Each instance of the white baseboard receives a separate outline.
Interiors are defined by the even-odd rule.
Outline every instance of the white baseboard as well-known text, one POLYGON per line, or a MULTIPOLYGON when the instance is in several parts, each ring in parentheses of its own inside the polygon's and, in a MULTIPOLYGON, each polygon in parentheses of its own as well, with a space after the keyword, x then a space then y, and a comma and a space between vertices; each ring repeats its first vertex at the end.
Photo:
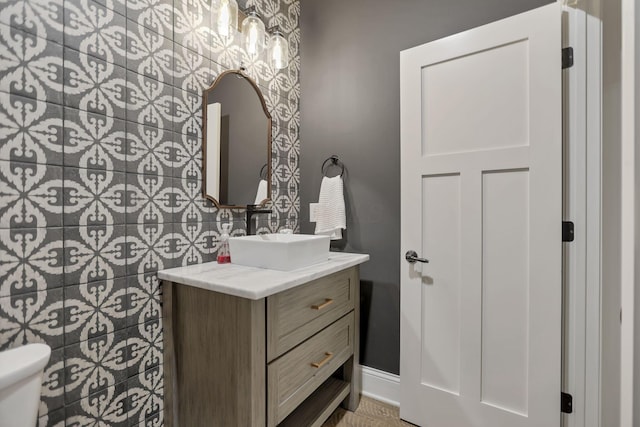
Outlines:
POLYGON ((394 406, 399 407, 400 389, 400 377, 396 375, 365 366, 362 366, 362 395, 394 406))

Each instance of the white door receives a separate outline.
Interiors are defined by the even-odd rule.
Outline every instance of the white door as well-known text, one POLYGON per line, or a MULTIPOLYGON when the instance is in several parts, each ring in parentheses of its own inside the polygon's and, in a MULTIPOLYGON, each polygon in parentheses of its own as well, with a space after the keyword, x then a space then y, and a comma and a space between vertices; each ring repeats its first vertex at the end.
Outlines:
POLYGON ((409 249, 428 259, 428 263, 401 261, 401 418, 424 427, 551 427, 560 425, 561 349, 561 229, 562 214, 561 91, 561 10, 558 2, 516 16, 401 52, 401 148, 402 258, 409 249))

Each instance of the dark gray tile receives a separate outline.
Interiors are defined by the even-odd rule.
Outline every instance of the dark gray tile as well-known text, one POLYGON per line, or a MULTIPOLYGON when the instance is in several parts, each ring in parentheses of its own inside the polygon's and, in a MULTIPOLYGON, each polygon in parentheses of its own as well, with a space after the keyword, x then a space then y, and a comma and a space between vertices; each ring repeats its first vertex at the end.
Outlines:
POLYGON ((172 222, 173 191, 171 187, 171 178, 159 175, 127 174, 127 205, 126 222, 129 224, 145 224, 151 226, 156 226, 160 224, 172 222))
POLYGON ((183 266, 199 264, 215 260, 215 255, 212 250, 208 245, 207 239, 204 238, 205 230, 205 225, 201 222, 192 222, 174 223, 174 234, 176 238, 176 246, 178 258, 177 266, 183 266))
POLYGON ((102 226, 118 224, 124 224, 125 220, 126 200, 125 173, 108 170, 92 169, 85 169, 66 167, 64 171, 64 186, 65 190, 64 213, 64 220, 65 226, 102 226))
MULTIPOLYGON (((166 162, 172 166, 165 169, 168 176, 179 177, 180 175, 179 168, 180 170, 180 162, 182 155, 181 144, 175 141, 181 141, 182 136, 173 132, 168 132, 164 134, 166 140, 171 141, 171 145, 167 147, 166 162)), ((163 153, 165 148, 163 146, 163 153)))
POLYGON ((15 161, 6 161, 0 160, 0 197, 6 202, 0 205, 0 228, 31 228, 58 227, 62 225, 61 220, 63 197, 62 174, 62 167, 58 166, 30 163, 23 163, 15 161))
POLYGON ((171 84, 167 84, 131 71, 127 71, 127 120, 152 127, 158 127, 170 130, 172 129, 174 120, 172 112, 173 104, 173 92, 171 84))
POLYGON ((285 132, 280 132, 280 133, 273 135, 272 142, 273 153, 273 157, 277 157, 279 156, 286 155, 290 150, 294 149, 296 141, 294 137, 285 132))
POLYGON ((169 38, 173 38, 173 18, 174 12, 172 0, 127 0, 127 18, 132 21, 136 22, 137 25, 145 27, 165 37, 169 38))
POLYGON ((5 297, 0 297, 0 333, 4 340, 0 344, 1 350, 36 342, 45 343, 54 349, 62 347, 64 343, 64 323, 62 289, 58 288, 44 291, 29 293, 20 293, 5 297))
POLYGON ((208 216, 212 213, 213 207, 210 202, 202 197, 202 182, 199 180, 185 180, 174 177, 172 187, 175 194, 174 200, 173 218, 173 222, 190 224, 196 222, 209 220, 208 216))
POLYGON ((142 124, 133 122, 127 122, 127 172, 138 174, 171 176, 173 169, 173 134, 171 131, 161 128, 146 126, 142 124))
MULTIPOLYGON (((225 208, 223 209, 215 209, 212 211, 211 220, 217 223, 226 223, 230 222, 234 223, 234 231, 236 228, 236 224, 244 224, 246 216, 246 209, 231 209, 225 208)), ((244 228, 244 225, 241 226, 244 228)), ((217 229, 220 231, 220 228, 217 229)))
POLYGON ((22 30, 42 38, 60 42, 62 38, 63 10, 63 0, 51 0, 43 3, 37 0, 11 0, 0 3, 0 22, 22 30))
POLYGON ((67 166, 116 171, 125 171, 125 165, 126 157, 125 146, 127 138, 124 120, 102 114, 97 114, 89 111, 72 108, 65 108, 64 115, 64 161, 67 166))
POLYGON ((133 377, 128 379, 128 406, 131 412, 130 423, 131 426, 137 426, 143 423, 154 423, 157 416, 163 409, 163 374, 162 367, 158 366, 149 369, 133 377))
POLYGON ((150 369, 157 367, 162 367, 163 361, 163 335, 161 318, 139 323, 130 326, 127 330, 127 342, 129 358, 127 371, 129 377, 133 377, 150 369))
POLYGON ((65 411, 64 406, 60 408, 49 412, 43 415, 39 415, 37 423, 37 427, 63 427, 65 422, 65 411))
POLYGON ((281 132, 287 134, 296 139, 299 137, 299 123, 295 120, 286 121, 281 119, 277 117, 272 117, 272 135, 275 136, 279 135, 281 132))
POLYGON ((202 138, 202 95, 183 90, 176 88, 174 92, 173 107, 173 131, 179 134, 181 134, 201 140, 202 138))
MULTIPOLYGON (((238 212, 238 214, 228 218, 221 219, 211 222, 211 229, 216 240, 219 240, 219 236, 223 233, 222 226, 231 223, 231 229, 230 236, 242 236, 246 234, 245 225, 245 220, 246 218, 244 208, 243 210, 233 211, 231 212, 238 212)), ((225 209, 226 212, 230 210, 225 209)))
MULTIPOLYGON (((127 275, 134 275, 158 271, 172 266, 170 262, 172 255, 171 251, 173 246, 172 236, 174 224, 167 222, 153 223, 155 222, 148 222, 144 223, 134 224, 127 225, 127 239, 129 255, 129 259, 127 265, 127 275)), ((128 299, 131 304, 131 295, 129 295, 128 299)))
POLYGON ((273 203, 273 207, 278 213, 279 218, 283 219, 287 218, 291 218, 291 215, 299 211, 299 201, 295 195, 294 197, 284 194, 278 194, 275 199, 273 203), (296 203, 298 204, 298 208, 296 210, 296 203))
POLYGON ((215 222, 212 222, 208 219, 206 219, 203 226, 204 231, 201 237, 203 248, 207 254, 209 254, 215 258, 216 258, 220 243, 220 233, 215 222))
MULTIPOLYGON (((49 290, 63 286, 63 228, 20 228, 18 229, 0 229, 0 253, 4 253, 0 260, 0 297, 4 297, 49 290)), ((33 320, 37 313, 31 313, 29 319, 33 320)))
POLYGON ((127 0, 90 0, 113 11, 125 17, 127 11, 126 6, 127 0))
POLYGON ((0 99, 0 128, 4 129, 0 137, 0 159, 22 162, 62 165, 63 128, 63 108, 59 105, 11 94, 1 94, 0 99))
POLYGON ((203 221, 208 222, 213 221, 214 217, 215 211, 219 210, 218 209, 212 200, 203 197, 203 221))
POLYGON ((56 349, 52 350, 48 363, 45 367, 42 382, 41 405, 39 410, 40 422, 46 421, 46 425, 54 425, 64 420, 64 413, 63 409, 64 403, 64 388, 65 382, 64 359, 64 348, 61 347, 56 349))
POLYGON ((65 284, 69 285, 99 281, 125 276, 127 260, 127 245, 124 225, 108 225, 104 226, 65 227, 65 261, 64 268, 65 284))
POLYGON ((73 2, 69 1, 65 3, 64 17, 65 23, 64 45, 87 55, 98 58, 110 64, 117 64, 124 67, 126 62, 126 18, 113 10, 93 1, 73 2))
MULTIPOLYGON (((128 300, 127 317, 129 326, 133 326, 155 320, 157 320, 162 316, 160 288, 160 282, 157 277, 156 272, 162 268, 149 269, 149 271, 144 273, 132 275, 127 277, 128 294, 127 295, 128 300)), ((162 247, 157 247, 156 260, 163 258, 164 252, 162 247)), ((152 259, 148 255, 147 260, 152 259)))
POLYGON ((128 416, 129 410, 127 396, 127 383, 123 382, 84 397, 80 400, 68 405, 65 409, 66 413, 65 426, 99 426, 122 427, 128 426, 128 416))
POLYGON ((240 49, 243 53, 242 60, 247 66, 246 74, 260 87, 262 93, 266 95, 269 90, 269 83, 277 76, 270 64, 266 59, 267 52, 266 49, 259 56, 248 55, 245 49, 240 49))
POLYGON ((212 39, 211 36, 211 24, 212 20, 210 8, 210 4, 204 0, 187 0, 179 2, 174 2, 174 42, 202 56, 212 57, 210 47, 212 39))
POLYGON ((64 287, 65 338, 65 345, 69 345, 121 330, 126 328, 127 306, 127 283, 125 277, 79 285, 69 286, 64 287))
POLYGON ((209 58, 197 54, 187 49, 179 49, 174 53, 175 57, 173 76, 173 85, 179 90, 191 92, 201 97, 204 90, 211 85, 221 70, 219 66, 214 69, 215 64, 209 58))
MULTIPOLYGON (((164 420, 163 416, 164 414, 164 410, 160 410, 160 411, 152 415, 147 417, 144 421, 134 425, 140 427, 162 427, 164 424, 164 420)), ((163 402, 159 405, 163 408, 164 406, 163 402)))
POLYGON ((133 21, 127 20, 127 41, 128 45, 127 52, 127 69, 155 80, 171 85, 173 78, 174 58, 172 41, 158 33, 133 21))
POLYGON ((3 71, 3 77, 0 81, 0 91, 30 98, 34 98, 46 102, 62 104, 63 69, 62 54, 62 45, 53 41, 39 37, 34 34, 0 23, 0 44, 5 50, 0 61, 0 67, 3 71))
POLYGON ((65 400, 67 404, 107 389, 127 379, 126 367, 128 363, 127 348, 127 332, 123 330, 111 334, 107 334, 71 345, 64 347, 65 371, 65 400))
POLYGON ((244 66, 248 63, 244 61, 247 53, 243 54, 244 49, 238 49, 238 44, 241 39, 239 36, 240 33, 236 33, 236 37, 230 42, 225 42, 218 36, 216 32, 212 32, 211 57, 214 64, 214 68, 219 67, 224 70, 231 69, 237 69, 242 65, 244 66))
POLYGON ((126 118, 127 102, 127 92, 126 71, 123 67, 86 54, 70 48, 64 47, 64 78, 65 82, 64 91, 64 105, 70 107, 99 114, 122 119, 126 118))
POLYGON ((202 180, 202 140, 198 136, 186 135, 187 134, 174 133, 173 148, 174 161, 173 166, 174 177, 186 180, 202 180))

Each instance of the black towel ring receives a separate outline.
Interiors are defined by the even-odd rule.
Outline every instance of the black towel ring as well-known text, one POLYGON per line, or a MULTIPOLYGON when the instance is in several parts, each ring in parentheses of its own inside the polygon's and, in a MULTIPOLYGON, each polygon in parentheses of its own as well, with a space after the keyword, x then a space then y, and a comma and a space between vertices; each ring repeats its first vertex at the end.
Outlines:
POLYGON ((265 179, 267 178, 265 168, 269 167, 268 166, 268 164, 264 164, 261 169, 259 175, 260 178, 263 179, 267 180, 265 179))
POLYGON ((326 166, 328 162, 331 162, 329 166, 336 165, 334 166, 338 166, 342 169, 341 170, 340 176, 342 177, 344 174, 345 167, 344 165, 339 159, 336 155, 332 155, 324 161, 321 167, 321 171, 322 175, 327 176, 324 171, 326 166))

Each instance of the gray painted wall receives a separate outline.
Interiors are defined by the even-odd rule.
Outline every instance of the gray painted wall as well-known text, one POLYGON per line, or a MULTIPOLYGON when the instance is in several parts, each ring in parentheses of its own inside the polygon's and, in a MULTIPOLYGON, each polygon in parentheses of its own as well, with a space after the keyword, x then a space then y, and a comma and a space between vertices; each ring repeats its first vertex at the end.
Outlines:
POLYGON ((301 152, 300 161, 301 183, 301 232, 313 232, 315 226, 309 222, 308 203, 317 201, 321 178, 320 165, 330 154, 337 154, 344 163, 348 171, 345 178, 347 213, 346 243, 338 245, 348 251, 363 252, 371 254, 371 261, 362 267, 362 364, 397 374, 399 369, 400 214, 400 146, 399 51, 546 4, 548 0, 404 0, 302 0, 301 17, 301 152))

